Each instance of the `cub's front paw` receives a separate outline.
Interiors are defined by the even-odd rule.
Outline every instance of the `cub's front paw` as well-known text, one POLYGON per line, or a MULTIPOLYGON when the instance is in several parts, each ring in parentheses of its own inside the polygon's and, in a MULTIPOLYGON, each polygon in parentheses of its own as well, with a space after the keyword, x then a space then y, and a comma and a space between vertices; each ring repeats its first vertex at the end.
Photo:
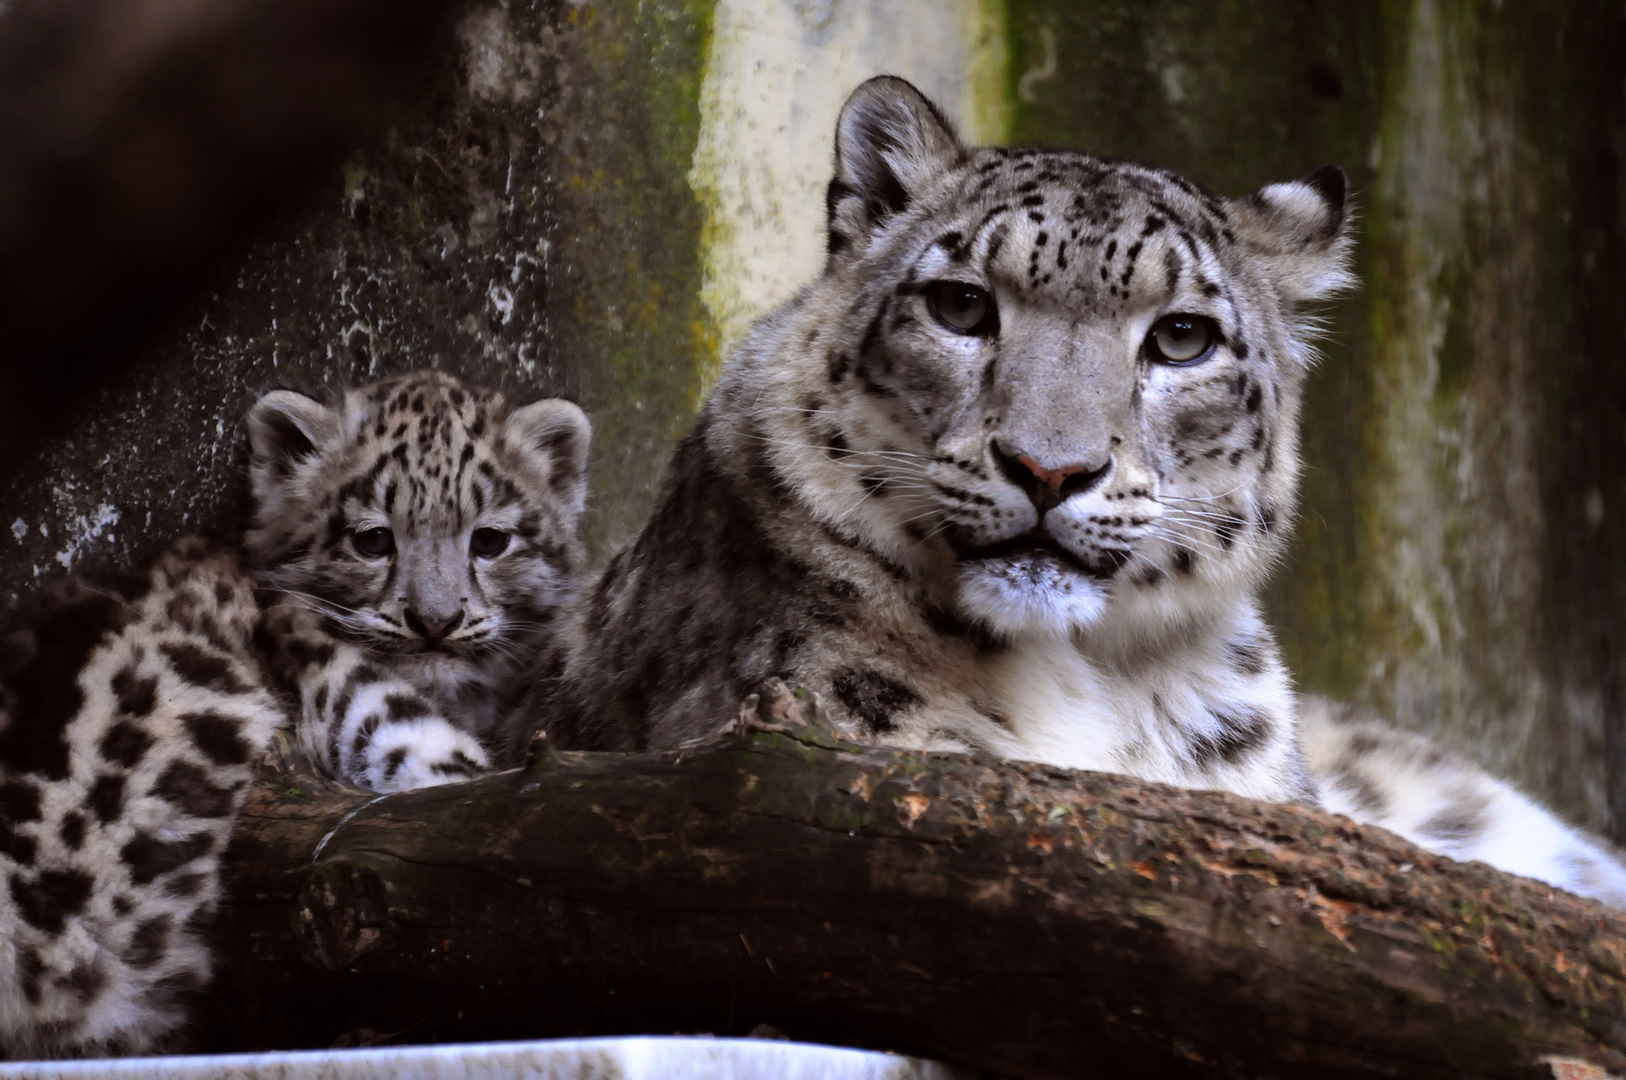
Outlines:
POLYGON ((359 779, 366 786, 380 792, 402 791, 469 779, 489 771, 490 763, 487 752, 476 739, 439 717, 424 717, 387 726, 378 732, 369 746, 363 774, 359 779))

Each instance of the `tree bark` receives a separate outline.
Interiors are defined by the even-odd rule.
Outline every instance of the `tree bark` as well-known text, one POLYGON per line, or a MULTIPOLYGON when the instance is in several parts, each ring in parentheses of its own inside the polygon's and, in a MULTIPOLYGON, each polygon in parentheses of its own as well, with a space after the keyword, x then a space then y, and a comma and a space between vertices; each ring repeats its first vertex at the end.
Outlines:
POLYGON ((1540 1077, 1559 1072, 1541 1061, 1554 1054, 1620 1071, 1626 1064, 1626 919, 1604 907, 1485 867, 1435 857, 1383 832, 1314 810, 991 758, 855 746, 781 714, 682 754, 539 753, 529 768, 386 798, 342 789, 269 765, 258 782, 230 853, 231 895, 220 920, 220 969, 199 1029, 217 1049, 683 1031, 738 1035, 766 1022, 800 1038, 895 1049, 1022 1077, 1540 1077))

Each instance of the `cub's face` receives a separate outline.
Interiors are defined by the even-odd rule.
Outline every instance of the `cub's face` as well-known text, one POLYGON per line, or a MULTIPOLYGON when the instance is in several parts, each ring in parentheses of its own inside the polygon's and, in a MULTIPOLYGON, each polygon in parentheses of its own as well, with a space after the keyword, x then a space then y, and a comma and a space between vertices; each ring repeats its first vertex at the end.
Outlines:
POLYGON ((1172 173, 1072 153, 961 148, 928 102, 901 80, 876 79, 859 89, 843 111, 830 199, 830 261, 813 307, 834 326, 802 409, 829 478, 864 489, 859 519, 873 532, 897 532, 949 569, 962 613, 1000 632, 1063 632, 1117 616, 1131 620, 1191 609, 1192 601, 1256 584, 1278 550, 1295 490, 1298 390, 1311 355, 1297 305, 1344 287, 1347 240, 1344 175, 1333 167, 1235 201, 1219 200, 1172 173))
POLYGON ((576 525, 584 502, 589 423, 578 406, 551 398, 514 409, 495 393, 468 388, 446 375, 424 371, 350 391, 333 407, 287 390, 270 393, 249 414, 255 518, 247 541, 270 583, 296 602, 321 611, 335 630, 382 653, 455 677, 492 660, 515 657, 562 603, 582 558, 576 525))

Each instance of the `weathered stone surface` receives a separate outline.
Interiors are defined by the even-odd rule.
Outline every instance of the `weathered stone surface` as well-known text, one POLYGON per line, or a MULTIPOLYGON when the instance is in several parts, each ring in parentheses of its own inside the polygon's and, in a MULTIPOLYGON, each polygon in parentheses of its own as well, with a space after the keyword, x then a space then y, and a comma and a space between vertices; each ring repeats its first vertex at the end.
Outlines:
POLYGON ((595 419, 593 538, 626 534, 648 505, 670 446, 697 404, 699 372, 714 365, 708 318, 698 298, 700 211, 685 179, 698 131, 696 100, 708 6, 675 1, 598 7, 534 0, 474 5, 416 100, 403 102, 386 138, 354 156, 328 186, 322 209, 275 224, 237 263, 224 267, 174 330, 73 411, 66 434, 33 448, 0 497, 0 517, 13 539, 1 537, 0 591, 13 593, 43 571, 145 559, 178 533, 233 529, 243 516, 243 414, 257 395, 280 386, 315 392, 419 367, 441 366, 519 396, 567 395, 584 403, 595 419))

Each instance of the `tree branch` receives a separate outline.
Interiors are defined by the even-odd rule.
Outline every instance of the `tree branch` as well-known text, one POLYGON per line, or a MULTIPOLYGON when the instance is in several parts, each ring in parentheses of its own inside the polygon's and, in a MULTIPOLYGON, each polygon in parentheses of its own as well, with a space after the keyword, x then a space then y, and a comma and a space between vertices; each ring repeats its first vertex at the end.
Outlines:
POLYGON ((268 771, 257 786, 231 854, 235 884, 221 923, 223 961, 203 1030, 216 1049, 327 1044, 363 1027, 413 1041, 684 1031, 740 1034, 765 1021, 798 1037, 891 1048, 1020 1076, 1525 1077, 1552 1075, 1539 1059, 1564 1054, 1620 1070, 1626 1063, 1626 920, 1599 905, 1475 864, 1457 864, 1331 814, 1095 774, 977 757, 861 747, 790 720, 754 723, 690 754, 544 754, 528 769, 382 799, 268 771))

